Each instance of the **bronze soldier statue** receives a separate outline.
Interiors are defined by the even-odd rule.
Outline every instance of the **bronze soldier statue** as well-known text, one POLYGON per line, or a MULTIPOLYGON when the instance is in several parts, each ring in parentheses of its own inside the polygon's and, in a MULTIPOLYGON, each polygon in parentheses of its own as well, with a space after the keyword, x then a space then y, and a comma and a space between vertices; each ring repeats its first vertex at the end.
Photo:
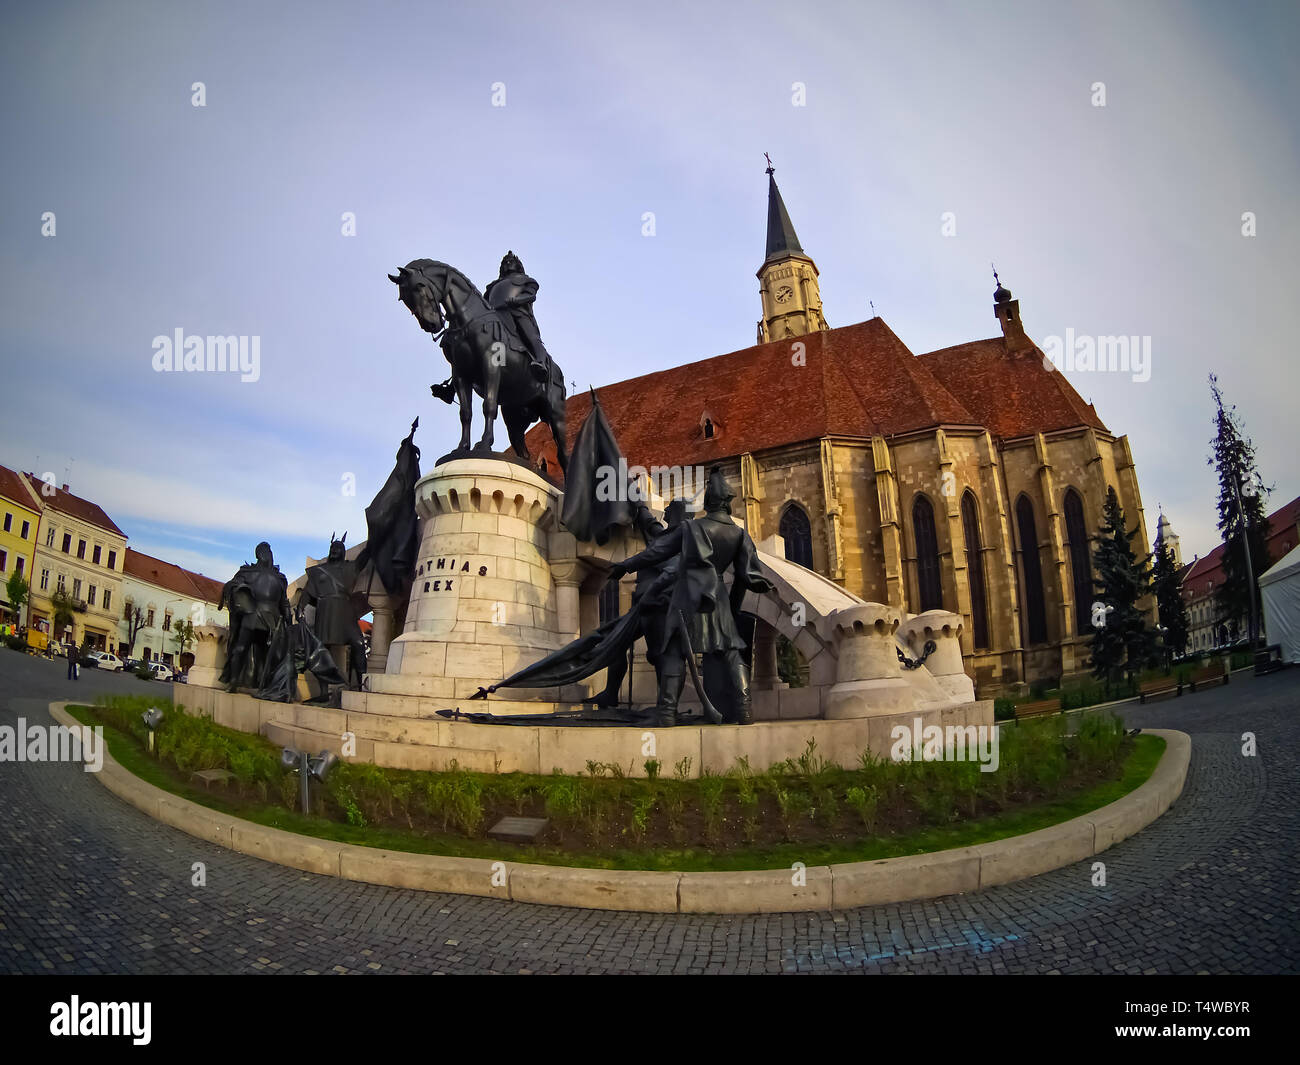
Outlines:
POLYGON ((233 578, 223 586, 218 609, 229 606, 230 626, 228 659, 220 681, 228 684, 227 692, 235 692, 240 686, 255 687, 269 693, 265 696, 291 702, 291 692, 284 680, 286 656, 290 676, 296 676, 292 662, 293 643, 288 634, 294 620, 287 596, 287 580, 274 563, 270 545, 264 541, 255 548, 256 563, 243 565, 233 578))
MULTIPOLYGON (((637 578, 632 601, 634 605, 649 596, 649 600, 643 605, 638 626, 630 635, 630 641, 645 635, 647 644, 647 657, 659 676, 663 659, 661 653, 672 584, 661 583, 655 588, 655 583, 662 574, 676 572, 678 561, 675 557, 660 565, 647 565, 637 571, 637 578)), ((675 529, 685 520, 686 502, 676 498, 665 508, 663 522, 656 521, 647 507, 642 503, 636 519, 636 525, 646 543, 650 544, 675 529)), ((617 706, 620 701, 620 689, 628 670, 628 658, 621 656, 607 667, 607 682, 603 691, 592 700, 600 707, 617 706)))
POLYGON ((345 645, 349 650, 347 676, 350 682, 355 671, 358 690, 367 665, 364 641, 352 600, 352 591, 356 581, 358 569, 357 563, 346 559, 346 531, 341 539, 335 540, 332 534, 327 560, 307 569, 305 586, 299 594, 295 606, 301 612, 305 605, 315 605, 315 616, 312 630, 319 641, 328 648, 345 645))
POLYGON ((491 308, 510 314, 531 358, 530 371, 538 381, 546 382, 550 379, 551 359, 541 339, 533 308, 539 288, 538 282, 525 273, 522 262, 511 250, 501 260, 498 278, 490 283, 484 291, 484 297, 491 308))
POLYGON ((676 724, 678 703, 685 679, 686 655, 700 651, 727 680, 728 698, 721 710, 724 724, 752 724, 749 676, 741 652, 747 647, 735 620, 746 591, 768 593, 775 588, 762 574, 755 547, 747 532, 732 520, 729 503, 735 495, 717 466, 710 471, 704 498, 704 516, 683 523, 661 536, 642 552, 610 568, 610 579, 620 579, 623 574, 666 562, 680 554, 679 566, 662 634, 657 640, 659 687, 657 708, 662 725, 676 724), (729 567, 733 572, 732 590, 728 593, 723 577, 729 567))

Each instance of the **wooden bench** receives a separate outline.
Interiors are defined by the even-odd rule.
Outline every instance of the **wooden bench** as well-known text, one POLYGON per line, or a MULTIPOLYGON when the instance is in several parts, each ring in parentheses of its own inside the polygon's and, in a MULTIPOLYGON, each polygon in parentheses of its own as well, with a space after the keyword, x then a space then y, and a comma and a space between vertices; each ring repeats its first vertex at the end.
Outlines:
POLYGON ((1192 673, 1190 680, 1190 685, 1192 692, 1221 683, 1225 685, 1229 683, 1229 674, 1222 664, 1218 664, 1205 667, 1192 673))
POLYGON ((1059 713, 1061 709, 1059 698, 1035 702, 1018 704, 1014 707, 1017 723, 1022 719, 1059 713))
POLYGON ((1182 696, 1182 685, 1176 676, 1157 678, 1139 685, 1139 698, 1140 704, 1145 704, 1149 697, 1172 693, 1176 696, 1182 696))

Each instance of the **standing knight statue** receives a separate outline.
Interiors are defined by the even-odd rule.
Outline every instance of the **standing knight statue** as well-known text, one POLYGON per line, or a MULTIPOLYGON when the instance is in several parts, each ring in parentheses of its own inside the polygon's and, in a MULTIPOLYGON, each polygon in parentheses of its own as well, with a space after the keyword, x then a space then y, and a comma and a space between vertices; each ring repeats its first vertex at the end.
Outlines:
POLYGON ((747 590, 766 594, 775 588, 762 574, 755 547, 747 531, 732 520, 729 503, 735 494, 717 466, 710 472, 704 495, 704 516, 685 522, 655 539, 649 548, 610 568, 610 580, 680 557, 666 622, 657 642, 659 690, 657 708, 662 725, 676 724, 678 703, 684 684, 688 656, 700 651, 726 681, 727 697, 721 711, 723 723, 747 725, 753 721, 747 668, 741 655, 747 646, 735 620, 747 590), (733 574, 732 589, 728 592, 723 577, 729 568, 733 574))
POLYGON ((365 645, 352 599, 352 593, 358 574, 358 563, 346 559, 346 531, 341 539, 335 540, 332 534, 327 560, 306 569, 306 585, 298 595, 295 606, 300 612, 308 605, 316 607, 312 630, 321 644, 330 649, 335 661, 342 663, 332 648, 345 647, 349 650, 346 675, 350 683, 354 680, 358 689, 367 667, 365 645))
POLYGON ((270 545, 263 540, 255 549, 256 564, 244 564, 222 588, 219 609, 229 606, 230 627, 228 659, 219 681, 228 685, 227 691, 234 692, 241 686, 259 689, 259 697, 291 702, 292 693, 285 679, 286 671, 293 676, 293 642, 289 634, 294 621, 287 595, 287 580, 274 563, 270 545))

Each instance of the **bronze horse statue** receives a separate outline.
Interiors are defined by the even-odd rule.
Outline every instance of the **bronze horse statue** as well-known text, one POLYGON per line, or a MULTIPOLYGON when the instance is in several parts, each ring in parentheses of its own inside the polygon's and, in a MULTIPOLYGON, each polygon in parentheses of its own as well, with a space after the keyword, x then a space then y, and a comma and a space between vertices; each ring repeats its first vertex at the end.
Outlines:
POLYGON ((565 425, 566 391, 562 371, 552 362, 548 381, 539 381, 529 370, 531 359, 510 315, 492 308, 475 285, 460 271, 444 262, 418 258, 388 277, 399 287, 399 299, 414 315, 421 328, 438 341, 453 371, 449 382, 432 386, 432 394, 450 404, 453 394, 460 407, 461 437, 457 452, 470 453, 473 393, 483 398, 484 432, 471 453, 492 454, 495 422, 499 405, 513 450, 520 459, 529 461, 524 432, 538 419, 550 426, 562 470, 567 468, 565 425))

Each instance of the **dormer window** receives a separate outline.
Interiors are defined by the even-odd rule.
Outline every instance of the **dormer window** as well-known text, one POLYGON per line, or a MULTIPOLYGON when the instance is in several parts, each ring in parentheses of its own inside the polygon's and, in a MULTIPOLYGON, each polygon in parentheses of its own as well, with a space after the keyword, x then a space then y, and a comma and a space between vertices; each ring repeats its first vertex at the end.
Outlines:
POLYGON ((705 438, 713 438, 715 434, 714 425, 711 419, 706 418, 704 422, 704 434, 705 438))

